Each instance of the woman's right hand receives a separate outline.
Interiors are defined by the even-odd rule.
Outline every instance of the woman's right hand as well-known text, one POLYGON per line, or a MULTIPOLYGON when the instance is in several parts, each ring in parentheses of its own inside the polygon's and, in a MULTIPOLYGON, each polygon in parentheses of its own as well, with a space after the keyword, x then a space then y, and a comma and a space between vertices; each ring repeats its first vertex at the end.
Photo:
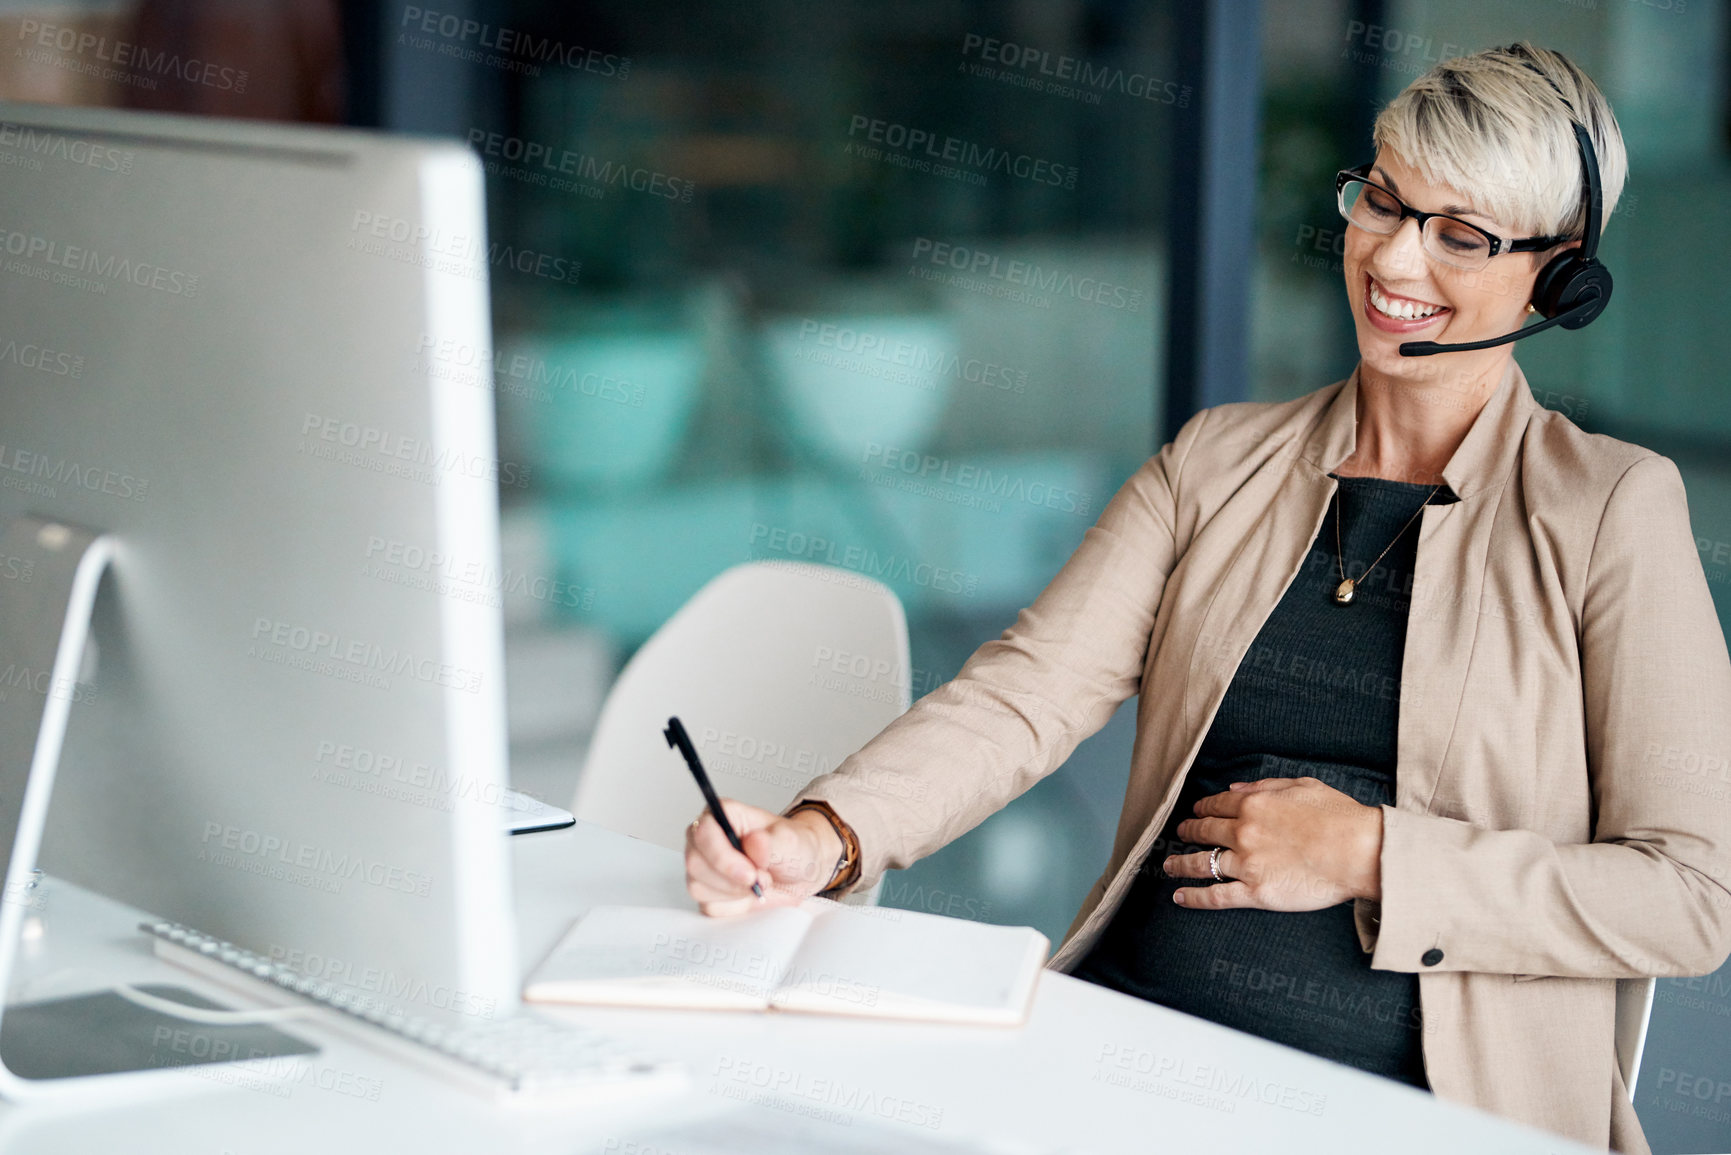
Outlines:
POLYGON ((822 814, 808 809, 789 818, 733 799, 721 799, 724 812, 746 851, 742 854, 734 849, 707 807, 686 830, 685 868, 688 892, 706 916, 741 914, 757 907, 794 905, 822 889, 830 880, 843 849, 839 836, 822 814), (754 881, 761 885, 765 896, 760 900, 750 890, 754 881))

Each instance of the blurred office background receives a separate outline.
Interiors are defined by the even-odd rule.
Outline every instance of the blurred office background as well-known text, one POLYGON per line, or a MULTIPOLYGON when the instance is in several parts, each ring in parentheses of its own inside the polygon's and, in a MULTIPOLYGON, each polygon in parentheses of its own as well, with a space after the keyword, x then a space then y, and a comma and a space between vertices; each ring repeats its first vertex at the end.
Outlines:
MULTIPOLYGON (((708 579, 736 562, 775 557, 839 565, 882 578, 908 609, 914 698, 946 680, 1041 590, 1117 487, 1202 403, 1293 398, 1346 376, 1356 359, 1340 270, 1332 173, 1366 158, 1375 110, 1436 60, 1521 38, 1569 52, 1604 88, 1627 135, 1632 174, 1601 254, 1617 275, 1617 302, 1593 327, 1523 342, 1517 354, 1538 400, 1583 426, 1663 451, 1683 469, 1702 561, 1725 622, 1731 602, 1731 329, 1720 319, 1731 195, 1731 24, 1724 0, 841 0, 817 5, 789 0, 430 0, 141 0, 64 3, 0 0, 0 97, 335 123, 469 139, 487 165, 496 348, 428 350, 429 368, 494 384, 504 457, 529 466, 534 485, 505 494, 506 571, 543 577, 506 596, 514 774, 528 791, 564 803, 604 692, 631 651, 708 579)), ((1039 927, 1056 942, 1107 857, 1128 769, 1134 702, 1063 767, 975 831, 886 883, 885 903, 1039 927)), ((1678 1089, 1731 1084, 1731 971, 1702 980, 1663 980, 1637 1103, 1656 1152, 1725 1150, 1731 1137, 1731 1105, 1678 1089)))

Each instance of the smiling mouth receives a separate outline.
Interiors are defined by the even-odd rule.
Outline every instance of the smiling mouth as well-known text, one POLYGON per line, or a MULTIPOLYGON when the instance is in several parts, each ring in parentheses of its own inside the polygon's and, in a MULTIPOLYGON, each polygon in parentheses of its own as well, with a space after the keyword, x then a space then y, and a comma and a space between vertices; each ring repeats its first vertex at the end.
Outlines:
POLYGON ((1424 319, 1440 315, 1449 311, 1448 307, 1389 294, 1367 273, 1367 297, 1371 305, 1377 312, 1390 319, 1407 321, 1424 319))

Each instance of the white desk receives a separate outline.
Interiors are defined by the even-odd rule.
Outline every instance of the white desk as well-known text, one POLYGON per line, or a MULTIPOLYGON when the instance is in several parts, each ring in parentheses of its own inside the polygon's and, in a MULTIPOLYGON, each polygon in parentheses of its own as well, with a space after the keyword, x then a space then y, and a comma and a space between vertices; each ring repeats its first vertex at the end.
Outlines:
MULTIPOLYGON (((766 1014, 570 1009, 557 1013, 604 1028, 644 1051, 684 1058, 693 1074, 689 1093, 605 1111, 507 1110, 304 1020, 287 1028, 323 1046, 298 1083, 224 1084, 216 1067, 195 1092, 154 1102, 96 1101, 73 1108, 0 1107, 0 1150, 7 1155, 82 1152, 160 1152, 171 1155, 356 1152, 696 1155, 721 1148, 658 1135, 657 1128, 755 1123, 807 1133, 786 1151, 925 1151, 923 1143, 991 1141, 977 1150, 1104 1155, 1132 1151, 1267 1152, 1565 1153, 1589 1150, 1369 1075, 1050 972, 1043 975, 1030 1022, 1014 1031, 766 1014), (748 1102, 767 1083, 781 1089, 773 1105, 748 1102)), ((516 838, 519 935, 525 968, 538 961, 575 914, 594 902, 685 903, 681 865, 673 853, 582 824, 574 830, 516 838)), ((152 957, 133 911, 51 879, 43 916, 46 932, 19 962, 27 997, 45 997, 119 980, 176 982, 233 1005, 233 996, 152 957), (56 981, 41 977, 66 966, 81 969, 56 981)))

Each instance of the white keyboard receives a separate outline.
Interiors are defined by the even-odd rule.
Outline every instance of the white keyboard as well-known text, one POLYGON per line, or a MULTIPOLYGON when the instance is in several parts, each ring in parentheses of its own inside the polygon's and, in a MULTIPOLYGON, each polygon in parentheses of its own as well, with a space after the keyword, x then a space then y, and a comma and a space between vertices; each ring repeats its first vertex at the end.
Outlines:
POLYGON ((360 1042, 376 1046, 508 1102, 614 1101, 639 1095, 677 1091, 688 1086, 688 1075, 682 1062, 649 1060, 625 1053, 605 1034, 522 1011, 497 1019, 479 1019, 456 1027, 416 1016, 365 993, 341 988, 187 927, 167 921, 141 922, 159 957, 231 987, 280 1003, 285 992, 337 1013, 315 1021, 342 1029, 360 1042))

